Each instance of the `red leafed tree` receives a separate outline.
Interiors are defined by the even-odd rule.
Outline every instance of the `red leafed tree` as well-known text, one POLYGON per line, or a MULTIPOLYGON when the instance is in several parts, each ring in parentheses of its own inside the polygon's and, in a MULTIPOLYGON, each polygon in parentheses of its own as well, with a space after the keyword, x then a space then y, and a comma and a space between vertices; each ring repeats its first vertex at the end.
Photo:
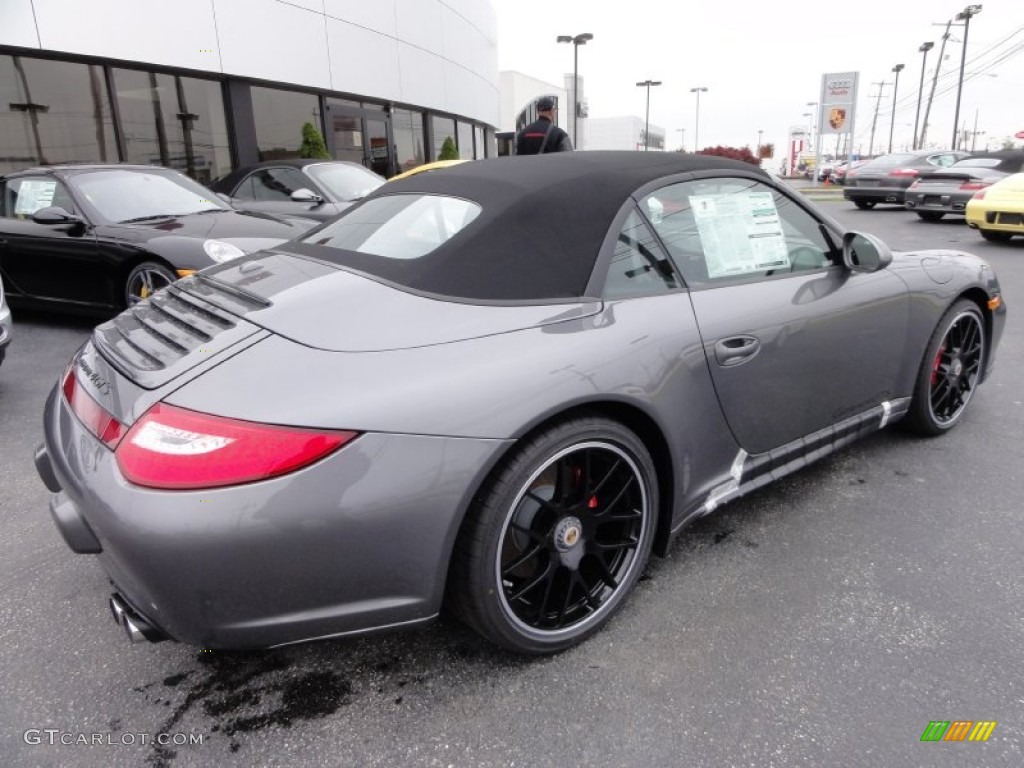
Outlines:
POLYGON ((718 156, 724 157, 749 163, 756 166, 760 166, 760 160, 752 153, 748 147, 741 148, 722 146, 716 146, 714 147, 707 147, 697 153, 698 154, 718 156))

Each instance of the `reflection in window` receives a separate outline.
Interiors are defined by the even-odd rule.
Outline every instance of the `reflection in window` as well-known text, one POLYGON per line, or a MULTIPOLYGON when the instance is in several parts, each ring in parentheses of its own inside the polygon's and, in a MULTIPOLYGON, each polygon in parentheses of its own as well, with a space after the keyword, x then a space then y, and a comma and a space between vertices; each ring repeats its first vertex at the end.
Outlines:
POLYGON ((473 137, 473 126, 460 120, 457 125, 458 137, 458 149, 460 159, 465 159, 470 160, 474 158, 473 137))
POLYGON ((308 188, 310 185, 301 172, 295 169, 285 168, 274 168, 261 170, 249 176, 238 189, 235 197, 242 200, 285 202, 290 201, 292 193, 301 188, 308 188))
POLYGON ((477 159, 481 159, 485 157, 484 129, 480 126, 474 126, 474 135, 475 157, 477 159))
POLYGON ((36 59, 29 57, 0 55, 0 172, 9 172, 37 164, 55 164, 67 162, 117 162, 119 158, 115 141, 111 109, 101 66, 36 59))
POLYGON ((455 143, 455 121, 451 118, 446 118, 433 115, 432 120, 433 135, 432 160, 436 160, 440 158, 441 150, 446 138, 451 138, 452 142, 455 143))
POLYGON ((424 137, 423 116, 420 112, 401 109, 395 109, 392 113, 392 126, 394 137, 398 172, 405 172, 426 162, 424 151, 424 137))
POLYGON ((126 160, 133 163, 159 165, 177 169, 204 184, 230 171, 231 165, 228 133, 220 83, 215 81, 115 68, 113 75, 124 139, 126 160))
POLYGON ((251 87, 253 112, 260 161, 299 157, 303 140, 302 128, 305 123, 310 122, 321 131, 320 99, 317 95, 259 87, 251 87))
POLYGON ((604 295, 608 298, 617 298, 662 293, 679 287, 674 271, 646 225, 634 210, 629 215, 620 232, 610 263, 605 285, 604 295))

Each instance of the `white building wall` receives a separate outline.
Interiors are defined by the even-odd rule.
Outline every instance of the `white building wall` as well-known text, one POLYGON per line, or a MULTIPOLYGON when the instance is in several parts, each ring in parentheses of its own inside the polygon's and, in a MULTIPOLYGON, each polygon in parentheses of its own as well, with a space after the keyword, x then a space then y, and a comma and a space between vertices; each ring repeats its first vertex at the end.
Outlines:
POLYGON ((559 109, 557 117, 558 125, 564 129, 571 118, 571 104, 567 90, 557 85, 537 79, 516 71, 502 71, 499 76, 501 98, 498 131, 514 131, 516 127, 516 117, 540 96, 553 94, 558 97, 560 105, 569 105, 567 109, 559 109))
POLYGON ((497 23, 492 0, 271 0, 89 0, 0 0, 0 44, 93 56, 239 76, 351 93, 448 112, 497 126, 500 120, 497 63, 497 23))
MULTIPOLYGON (((645 119, 633 116, 603 118, 587 118, 588 132, 586 136, 586 148, 594 150, 642 150, 645 119)), ((665 129, 651 123, 649 127, 653 145, 655 137, 660 137, 664 146, 665 129)))

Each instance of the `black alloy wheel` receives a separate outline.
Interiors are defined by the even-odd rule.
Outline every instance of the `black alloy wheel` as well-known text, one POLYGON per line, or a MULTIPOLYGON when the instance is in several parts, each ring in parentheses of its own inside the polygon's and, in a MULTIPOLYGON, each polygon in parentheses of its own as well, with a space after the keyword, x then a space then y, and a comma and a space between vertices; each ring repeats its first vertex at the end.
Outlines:
POLYGON ((925 221, 932 222, 939 221, 945 216, 945 212, 929 211, 920 211, 915 211, 915 212, 919 218, 925 221))
POLYGON ((125 284, 125 306, 130 308, 141 301, 148 298, 157 291, 166 288, 178 278, 170 269, 156 262, 143 262, 134 267, 129 274, 125 284))
POLYGON ((854 203, 858 209, 865 210, 869 210, 874 208, 878 204, 874 201, 862 200, 854 200, 854 203))
POLYGON ((575 645, 603 626, 636 585, 650 554, 656 520, 657 485, 651 456, 637 436, 617 422, 595 417, 573 420, 548 429, 527 442, 507 460, 460 533, 449 581, 449 604, 463 620, 494 643, 519 653, 550 653, 575 645))
POLYGON ((933 334, 919 372, 910 411, 907 418, 907 426, 916 433, 929 436, 939 435, 954 427, 961 419, 979 383, 987 353, 987 343, 984 319, 977 305, 967 300, 959 300, 944 314, 933 334))

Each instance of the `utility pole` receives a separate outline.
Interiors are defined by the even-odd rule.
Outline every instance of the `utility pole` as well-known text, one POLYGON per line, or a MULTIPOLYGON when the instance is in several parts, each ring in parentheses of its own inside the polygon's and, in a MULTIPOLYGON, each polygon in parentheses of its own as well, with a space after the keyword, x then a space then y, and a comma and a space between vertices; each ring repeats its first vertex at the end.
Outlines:
POLYGON ((924 150, 928 126, 928 120, 943 59, 944 50, 947 41, 950 35, 950 28, 952 25, 952 19, 946 23, 946 30, 943 35, 932 83, 929 97, 925 111, 921 129, 921 135, 918 144, 920 149, 924 150))
POLYGON ((877 95, 876 106, 872 123, 869 145, 869 150, 868 155, 873 156, 873 144, 875 135, 877 119, 882 95, 885 87, 889 84, 885 81, 871 83, 880 87, 877 95))

